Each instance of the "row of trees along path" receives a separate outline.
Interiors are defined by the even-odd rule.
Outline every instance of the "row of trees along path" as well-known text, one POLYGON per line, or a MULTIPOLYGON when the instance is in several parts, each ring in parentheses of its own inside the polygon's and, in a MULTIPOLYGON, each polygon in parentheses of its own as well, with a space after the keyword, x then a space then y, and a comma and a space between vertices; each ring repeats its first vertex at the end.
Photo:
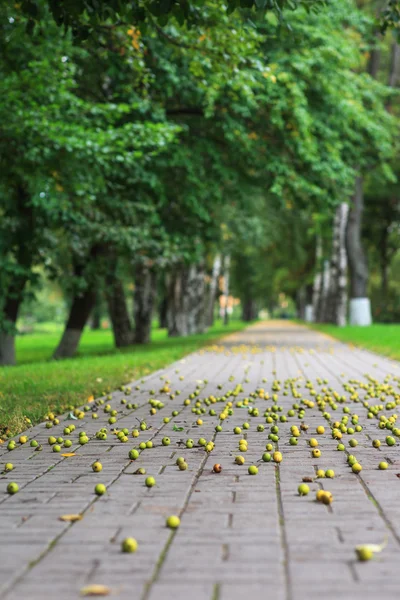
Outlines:
MULTIPOLYGON (((369 320, 367 289, 368 270, 363 244, 387 232, 382 248, 383 281, 388 281, 388 267, 398 220, 397 95, 398 47, 390 33, 383 35, 377 21, 374 1, 357 6, 352 0, 292 2, 286 0, 205 2, 143 2, 141 6, 109 3, 75 1, 67 5, 39 0, 26 3, 3 3, 0 9, 1 134, 0 143, 0 364, 14 364, 18 315, 46 280, 58 283, 70 309, 64 333, 54 354, 58 359, 75 353, 83 328, 101 298, 106 302, 117 346, 147 342, 153 303, 161 304, 170 335, 185 335, 203 330, 210 323, 219 272, 241 303, 245 317, 251 319, 260 307, 273 308, 279 291, 314 307, 315 318, 342 323, 345 310, 345 262, 349 262, 351 314, 369 320), (125 298, 134 281, 134 315, 125 298), (365 214, 369 223, 380 225, 365 236, 365 214), (388 209, 370 212, 374 200, 388 209), (314 302, 308 297, 316 273, 314 302), (390 78, 383 73, 390 63, 390 78)), ((383 29, 393 26, 396 1, 383 14, 383 29)))

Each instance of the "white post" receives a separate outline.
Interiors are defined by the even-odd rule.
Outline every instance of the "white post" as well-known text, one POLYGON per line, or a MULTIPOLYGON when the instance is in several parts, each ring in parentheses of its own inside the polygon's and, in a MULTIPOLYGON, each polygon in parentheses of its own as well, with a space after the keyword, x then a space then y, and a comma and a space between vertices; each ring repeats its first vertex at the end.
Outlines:
POLYGON ((369 298, 355 298, 350 300, 350 314, 349 318, 350 322, 350 325, 363 326, 367 326, 371 325, 372 321, 371 314, 371 304, 369 298))
POLYGON ((307 304, 305 308, 305 321, 308 322, 314 322, 314 316, 313 305, 311 304, 307 304))

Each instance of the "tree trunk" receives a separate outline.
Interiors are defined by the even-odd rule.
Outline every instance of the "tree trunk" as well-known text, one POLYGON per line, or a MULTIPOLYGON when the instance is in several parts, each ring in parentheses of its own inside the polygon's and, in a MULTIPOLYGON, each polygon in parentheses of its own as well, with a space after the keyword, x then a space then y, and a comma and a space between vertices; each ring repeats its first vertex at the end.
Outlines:
POLYGON ((316 240, 316 250, 315 271, 313 287, 312 305, 313 307, 312 312, 314 321, 317 322, 319 321, 320 309, 321 302, 322 282, 322 240, 319 234, 316 240))
POLYGON ((168 326, 168 299, 166 295, 161 299, 161 301, 159 304, 159 327, 162 328, 167 328, 168 326))
POLYGON ((328 297, 327 320, 339 326, 345 326, 347 318, 347 263, 346 240, 346 232, 349 208, 347 203, 342 203, 337 207, 334 220, 333 229, 332 254, 330 263, 331 277, 328 297))
POLYGON ((388 297, 388 287, 389 289, 388 280, 388 264, 386 260, 382 259, 381 264, 381 300, 382 304, 386 304, 388 297))
POLYGON ((94 307, 91 316, 91 324, 90 326, 92 330, 99 330, 101 326, 101 317, 102 313, 101 308, 101 301, 100 294, 96 292, 96 298, 94 307))
POLYGON ((168 327, 168 336, 171 337, 188 335, 187 326, 187 321, 185 316, 186 304, 184 293, 185 284, 184 286, 185 271, 184 268, 177 268, 167 275, 168 305, 167 317, 168 327))
POLYGON ((306 288, 306 298, 305 313, 304 318, 306 322, 313 322, 314 320, 313 307, 313 285, 311 284, 307 284, 305 290, 306 288))
POLYGON ((95 303, 96 296, 96 292, 90 285, 84 292, 74 297, 70 310, 69 317, 65 327, 63 335, 54 353, 53 358, 57 359, 62 358, 72 357, 75 353, 78 347, 82 333, 95 303))
MULTIPOLYGON (((376 47, 371 49, 368 67, 368 71, 371 76, 376 79, 379 70, 381 53, 380 52, 380 47, 376 47)), ((375 37, 377 38, 377 42, 379 45, 379 39, 380 37, 379 32, 375 32, 375 37)))
POLYGON ((386 222, 385 222, 382 229, 380 239, 380 258, 381 284, 381 304, 385 306, 388 296, 388 271, 389 267, 388 244, 388 228, 386 222))
POLYGON ((357 177, 356 182, 356 190, 352 200, 351 209, 349 215, 346 236, 346 243, 349 261, 350 273, 350 290, 351 298, 365 298, 367 295, 368 271, 366 256, 361 241, 362 214, 363 212, 363 192, 362 188, 363 182, 361 177, 357 177))
POLYGON ((320 322, 327 322, 327 313, 329 305, 329 294, 331 275, 330 268, 330 264, 328 260, 324 260, 323 270, 321 284, 321 290, 319 311, 318 320, 320 322))
POLYGON ((16 361, 15 352, 15 340, 16 324, 20 307, 23 299, 23 294, 27 279, 24 277, 18 277, 16 276, 9 287, 5 301, 2 310, 4 324, 0 331, 0 365, 14 365, 16 361))
POLYGON ((296 304, 297 318, 303 320, 305 319, 306 303, 306 290, 304 286, 302 286, 297 290, 296 297, 296 304))
POLYGON ((142 264, 137 264, 135 271, 134 313, 135 330, 134 331, 134 343, 145 344, 150 342, 152 317, 156 295, 156 272, 142 264))
POLYGON ((15 335, 6 333, 4 332, 0 332, 0 365, 4 366, 7 365, 15 365, 16 360, 15 355, 15 335))
POLYGON ((101 327, 101 316, 99 312, 95 307, 94 311, 92 313, 90 328, 94 331, 99 330, 101 327))
MULTIPOLYGON (((32 267, 33 255, 37 249, 35 237, 36 227, 34 206, 31 202, 31 198, 24 185, 17 183, 14 192, 15 209, 19 215, 20 221, 16 220, 17 226, 13 233, 15 248, 15 261, 20 271, 11 275, 11 282, 8 274, 2 272, 1 289, 3 295, 0 299, 0 365, 15 365, 15 342, 16 324, 20 307, 23 300, 25 287, 32 267)), ((6 254, 9 250, 6 244, 5 250, 6 254)), ((3 252, 4 246, 1 244, 3 252)))
POLYGON ((208 295, 206 305, 206 311, 205 318, 206 326, 212 326, 214 321, 214 309, 218 288, 218 280, 220 275, 221 269, 221 257, 218 253, 214 259, 213 266, 208 291, 208 295))
POLYGON ((85 291, 81 292, 75 293, 71 306, 69 316, 61 339, 53 355, 54 359, 70 357, 74 355, 78 347, 82 333, 96 302, 97 288, 92 276, 89 281, 85 279, 87 266, 92 265, 102 256, 106 256, 108 252, 106 246, 100 245, 93 245, 90 250, 85 261, 81 261, 74 266, 74 273, 76 277, 84 280, 86 285, 85 291))
POLYGON ((228 302, 229 294, 230 272, 230 255, 226 255, 224 262, 224 293, 225 299, 224 320, 223 318, 224 325, 228 325, 229 321, 228 302))
POLYGON ((158 296, 159 300, 158 305, 158 310, 159 328, 168 328, 168 300, 167 277, 165 271, 159 273, 158 282, 158 296))
POLYGON ((368 273, 368 268, 366 255, 361 240, 361 235, 363 208, 363 179, 359 176, 356 180, 355 193, 352 200, 348 221, 346 235, 346 246, 349 264, 350 278, 350 324, 355 325, 367 325, 371 324, 371 311, 369 298, 367 297, 368 273))
MULTIPOLYGON (((397 41, 393 41, 391 49, 391 59, 389 76, 388 83, 389 87, 396 87, 399 78, 400 68, 400 46, 397 41)), ((390 107, 387 108, 390 110, 390 107)))
MULTIPOLYGON (((7 299, 3 308, 3 313, 5 324, 4 330, 0 330, 0 365, 14 365, 16 361, 15 358, 15 327, 20 305, 22 301, 22 296, 7 299)), ((21 296, 23 289, 24 285, 21 290, 21 296)))
POLYGON ((250 297, 248 297, 244 299, 242 306, 242 320, 246 322, 249 322, 254 320, 257 318, 257 314, 256 303, 254 299, 250 297))
POLYGON ((188 306, 188 328, 189 334, 203 333, 206 327, 205 316, 205 295, 206 291, 205 278, 205 272, 204 265, 191 265, 189 269, 189 274, 187 284, 188 306))
POLYGON ((169 276, 168 289, 168 334, 170 337, 177 336, 185 336, 196 333, 202 333, 205 328, 205 280, 204 267, 200 265, 192 265, 189 267, 183 267, 175 269, 169 276))
POLYGON ((345 326, 347 322, 347 302, 348 298, 347 291, 347 274, 348 260, 346 248, 346 234, 349 211, 349 207, 347 203, 342 203, 338 210, 338 237, 337 260, 337 271, 336 298, 334 318, 334 323, 341 327, 345 326))
POLYGON ((122 282, 118 277, 114 271, 110 273, 107 279, 106 300, 107 300, 108 310, 112 326, 115 346, 118 348, 126 347, 133 344, 134 339, 132 327, 127 306, 124 288, 122 282))

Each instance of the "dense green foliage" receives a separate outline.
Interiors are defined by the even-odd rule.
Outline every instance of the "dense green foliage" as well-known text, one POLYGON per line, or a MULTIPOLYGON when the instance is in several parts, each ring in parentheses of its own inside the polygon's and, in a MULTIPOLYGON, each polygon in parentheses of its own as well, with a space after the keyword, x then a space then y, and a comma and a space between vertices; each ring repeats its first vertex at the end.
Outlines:
MULTIPOLYGON (((206 0, 127 3, 35 0, 1 7, 0 46, 1 135, 0 140, 0 333, 15 333, 18 312, 32 300, 44 279, 55 282, 73 307, 73 299, 86 296, 87 313, 96 298, 118 289, 120 299, 130 288, 137 265, 155 270, 160 280, 193 264, 210 276, 214 256, 231 257, 233 293, 250 305, 273 306, 279 292, 295 297, 300 283, 309 282, 313 275, 316 233, 328 236, 335 205, 352 197, 356 174, 364 175, 370 197, 379 189, 397 198, 395 143, 398 127, 396 110, 387 110, 397 99, 383 77, 371 77, 367 71, 368 58, 375 44, 376 21, 351 0, 324 3, 279 0, 247 2, 206 0)), ((395 199, 388 218, 392 226, 399 217, 395 199)), ((381 212, 367 211, 372 226, 382 220, 381 212)), ((396 247, 396 233, 390 232, 389 249, 396 247)), ((379 227, 365 228, 376 240, 379 227)), ((72 330, 84 329, 75 319, 72 330)))
POLYGON ((389 28, 393 28, 397 35, 400 28, 400 4, 399 0, 388 0, 385 4, 384 8, 381 15, 381 30, 385 33, 389 28))
MULTIPOLYGON (((173 20, 182 25, 186 23, 196 28, 203 20, 203 12, 208 6, 207 0, 142 0, 136 3, 113 0, 47 0, 48 7, 56 23, 66 29, 72 28, 75 36, 84 39, 103 26, 105 21, 110 21, 114 23, 127 22, 143 27, 148 24, 157 23, 159 27, 167 24, 169 20, 173 20)), ((326 0, 228 0, 225 4, 229 13, 242 8, 256 13, 268 10, 274 11, 281 18, 284 10, 293 10, 301 6, 308 9, 317 10, 326 0)), ((43 18, 43 4, 38 0, 23 0, 21 4, 28 21, 27 25, 28 30, 32 30, 37 22, 41 22, 43 18)))
MULTIPOLYGON (((249 287, 250 272, 254 272, 252 289, 257 289, 260 298, 276 297, 279 290, 294 298, 300 282, 305 283, 312 278, 315 250, 315 233, 329 237, 331 216, 335 205, 352 195, 356 170, 367 173, 379 166, 380 186, 390 183, 393 188, 393 140, 389 130, 398 126, 385 109, 391 91, 365 73, 367 57, 368 37, 371 33, 371 21, 361 12, 349 11, 346 18, 347 28, 343 30, 340 26, 343 21, 343 3, 337 3, 335 7, 316 16, 293 15, 290 21, 291 29, 276 36, 270 20, 265 32, 271 69, 269 78, 276 77, 269 102, 263 90, 263 108, 270 106, 270 111, 266 116, 268 136, 272 146, 264 142, 264 150, 267 157, 265 168, 271 175, 263 239, 258 251, 254 247, 254 235, 249 242, 249 249, 244 253, 239 249, 237 287, 241 296, 249 287)), ((381 223, 381 214, 375 223, 381 223)))

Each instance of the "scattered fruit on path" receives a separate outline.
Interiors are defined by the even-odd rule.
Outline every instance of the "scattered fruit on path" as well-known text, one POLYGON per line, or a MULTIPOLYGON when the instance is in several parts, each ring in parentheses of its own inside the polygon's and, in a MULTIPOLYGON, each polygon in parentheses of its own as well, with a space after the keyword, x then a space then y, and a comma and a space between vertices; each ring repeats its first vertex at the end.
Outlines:
POLYGON ((100 496, 105 494, 107 490, 105 485, 100 483, 95 486, 95 495, 96 493, 99 497, 100 496))
POLYGON ((305 483, 303 483, 298 486, 298 492, 300 496, 308 495, 310 491, 310 490, 309 486, 305 483))
POLYGON ((127 553, 133 553, 137 551, 138 545, 137 541, 133 538, 126 538, 122 541, 121 548, 122 552, 127 553))
POLYGON ((329 491, 323 490, 322 489, 317 491, 316 496, 316 500, 323 503, 324 504, 328 505, 332 503, 333 499, 333 495, 329 491))
POLYGON ((172 515, 168 517, 166 521, 166 526, 171 529, 176 529, 178 528, 180 524, 180 520, 178 516, 172 515))
POLYGON ((7 492, 11 495, 15 494, 19 491, 19 487, 17 483, 13 482, 10 482, 7 486, 7 492))

